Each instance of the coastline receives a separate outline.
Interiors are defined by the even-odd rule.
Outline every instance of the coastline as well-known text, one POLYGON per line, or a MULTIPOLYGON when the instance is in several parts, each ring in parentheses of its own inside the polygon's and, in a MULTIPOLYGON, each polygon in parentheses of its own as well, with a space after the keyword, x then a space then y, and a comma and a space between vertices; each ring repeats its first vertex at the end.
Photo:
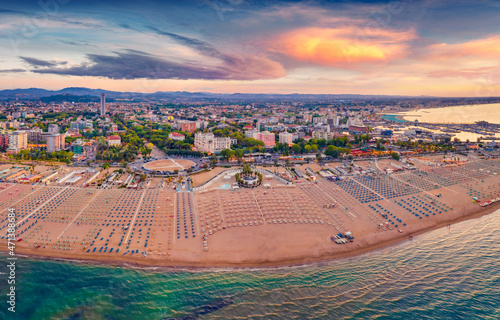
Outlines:
MULTIPOLYGON (((116 257, 102 256, 86 256, 80 253, 63 253, 59 252, 56 256, 51 252, 43 253, 37 249, 33 248, 19 247, 15 249, 16 254, 28 257, 34 259, 73 262, 85 264, 91 264, 131 268, 159 268, 197 270, 204 270, 226 268, 230 269, 267 268, 272 268, 302 266, 311 264, 328 262, 343 259, 350 258, 384 249, 403 242, 410 236, 414 237, 438 229, 464 221, 471 220, 485 216, 500 210, 500 203, 496 203, 490 206, 482 208, 474 212, 445 221, 440 222, 432 226, 406 234, 399 234, 395 237, 349 251, 330 254, 303 256, 299 258, 281 259, 276 261, 260 260, 239 263, 233 263, 229 261, 212 262, 200 261, 199 262, 174 260, 164 261, 153 260, 138 258, 131 259, 120 256, 116 257)), ((3 239, 0 242, 2 246, 0 253, 7 253, 6 247, 7 241, 3 239)))
POLYGON ((411 122, 411 121, 404 119, 404 115, 397 113, 387 113, 382 115, 382 119, 389 121, 393 121, 401 123, 406 123, 411 122))
MULTIPOLYGON (((422 108, 418 108, 414 110, 401 111, 393 113, 396 119, 406 122, 412 122, 418 119, 420 122, 439 123, 442 121, 435 121, 436 114, 432 114, 432 111, 424 111, 429 110, 441 109, 442 117, 446 118, 446 122, 460 124, 472 124, 483 119, 484 113, 482 117, 471 118, 466 121, 463 120, 473 111, 468 111, 463 108, 478 108, 497 107, 500 103, 495 103, 471 104, 443 106, 435 106, 422 108), (452 118, 458 114, 462 117, 458 120, 452 118), (452 113, 452 108, 456 108, 452 113), (451 120, 446 117, 451 116, 451 120), (449 115, 445 113, 449 111, 449 115), (419 119, 424 118, 424 121, 419 119)), ((493 124, 498 124, 500 120, 496 117, 492 117, 487 121, 493 124)))

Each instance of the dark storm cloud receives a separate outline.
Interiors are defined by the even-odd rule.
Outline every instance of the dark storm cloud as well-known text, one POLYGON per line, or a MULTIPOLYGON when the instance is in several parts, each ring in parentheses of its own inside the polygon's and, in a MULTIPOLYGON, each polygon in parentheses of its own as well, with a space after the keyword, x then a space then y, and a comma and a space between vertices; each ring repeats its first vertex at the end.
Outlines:
POLYGON ((81 41, 63 40, 59 40, 59 42, 69 45, 73 46, 84 47, 96 47, 96 45, 90 43, 90 42, 85 41, 81 41))
POLYGON ((26 72, 26 70, 22 69, 0 69, 0 73, 19 73, 26 72))
POLYGON ((145 26, 150 30, 160 35, 168 37, 180 44, 194 49, 201 53, 214 57, 221 57, 224 55, 208 43, 197 39, 187 37, 172 33, 163 31, 155 27, 151 26, 145 26))
MULTIPOLYGON (((206 57, 214 58, 220 61, 214 65, 208 65, 198 61, 184 61, 158 57, 142 51, 131 49, 126 49, 119 52, 114 52, 114 55, 92 54, 87 55, 88 62, 75 67, 62 68, 55 63, 34 58, 20 57, 34 67, 33 72, 37 73, 82 76, 104 77, 112 79, 137 79, 141 78, 154 79, 177 79, 238 80, 273 79, 286 75, 283 67, 278 63, 262 57, 249 55, 241 56, 223 53, 207 42, 173 33, 164 31, 152 26, 146 26, 147 29, 159 35, 166 37, 180 45, 191 49, 206 57)), ((75 45, 77 43, 69 43, 75 45)))
POLYGON ((0 8, 0 14, 8 14, 6 15, 11 14, 22 15, 26 15, 27 13, 22 11, 6 9, 2 8, 0 8))
POLYGON ((23 57, 21 56, 20 58, 29 64, 34 67, 53 67, 57 66, 57 63, 49 61, 39 59, 30 57, 23 57))
POLYGON ((120 23, 117 25, 123 28, 131 30, 136 30, 134 29, 128 24, 124 23, 120 23))
POLYGON ((218 58, 228 65, 234 66, 244 67, 245 62, 240 57, 235 55, 222 53, 207 42, 173 33, 163 31, 155 27, 149 26, 145 26, 157 34, 168 37, 173 40, 179 44, 190 48, 198 52, 203 55, 214 58, 218 58))
POLYGON ((113 79, 138 79, 142 78, 153 79, 178 79, 182 80, 193 79, 203 79, 214 80, 218 79, 231 80, 245 80, 278 78, 284 75, 284 71, 280 65, 267 59, 252 56, 240 58, 234 58, 232 63, 223 63, 219 66, 208 66, 193 62, 176 62, 132 50, 128 50, 124 52, 116 52, 114 56, 95 54, 87 54, 89 62, 78 66, 65 68, 55 67, 51 65, 44 68, 36 68, 30 71, 37 73, 82 76, 103 77, 113 79))
POLYGON ((0 8, 0 14, 5 13, 17 13, 17 11, 5 9, 0 8))
POLYGON ((138 50, 132 49, 125 49, 124 51, 129 53, 141 55, 148 56, 152 56, 152 55, 146 52, 138 50))

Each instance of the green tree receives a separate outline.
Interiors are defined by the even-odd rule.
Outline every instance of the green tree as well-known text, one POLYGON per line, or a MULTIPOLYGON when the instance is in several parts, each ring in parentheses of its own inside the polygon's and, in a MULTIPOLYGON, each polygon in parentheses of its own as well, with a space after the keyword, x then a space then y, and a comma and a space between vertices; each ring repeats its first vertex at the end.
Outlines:
POLYGON ((341 153, 339 148, 332 145, 330 145, 326 148, 325 153, 325 155, 327 155, 331 156, 335 158, 338 158, 340 154, 341 153))
POLYGON ((400 160, 400 155, 398 153, 394 152, 392 152, 391 155, 392 158, 398 161, 400 160))
POLYGON ((300 153, 302 149, 300 145, 296 144, 293 144, 291 148, 292 152, 296 154, 299 154, 300 153))
POLYGON ((233 156, 234 154, 235 153, 231 150, 229 149, 225 149, 220 152, 220 153, 223 159, 227 160, 233 156))
POLYGON ((97 142, 99 149, 105 149, 107 146, 107 142, 105 138, 101 136, 97 138, 97 142))
POLYGON ((237 150, 235 150, 234 153, 235 157, 239 160, 241 160, 241 159, 243 156, 243 150, 239 149, 237 150))

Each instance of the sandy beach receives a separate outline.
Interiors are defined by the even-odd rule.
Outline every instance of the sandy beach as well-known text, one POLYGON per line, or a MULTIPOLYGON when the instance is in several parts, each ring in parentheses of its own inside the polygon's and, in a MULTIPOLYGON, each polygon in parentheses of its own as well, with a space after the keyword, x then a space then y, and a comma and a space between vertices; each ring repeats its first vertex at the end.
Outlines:
MULTIPOLYGON (((55 255, 49 252, 30 248, 22 247, 16 248, 16 254, 23 255, 36 259, 63 260, 74 261, 84 263, 93 263, 120 266, 153 267, 192 268, 198 269, 230 267, 228 268, 246 268, 273 267, 302 265, 352 257, 379 250, 392 246, 405 241, 413 241, 406 235, 400 235, 395 238, 352 250, 348 252, 341 252, 325 255, 308 255, 291 259, 286 259, 271 261, 265 259, 242 263, 236 263, 232 261, 208 261, 190 262, 171 260, 167 261, 163 260, 158 261, 149 259, 132 259, 118 256, 112 257, 105 257, 97 255, 89 255, 69 253, 55 255)), ((452 229, 453 224, 463 221, 474 219, 490 214, 500 209, 500 203, 496 205, 480 210, 472 214, 458 218, 452 221, 440 223, 432 227, 421 230, 410 234, 414 237, 436 229, 448 227, 449 224, 452 229)), ((6 246, 6 240, 1 240, 2 245, 6 246)), ((0 252, 6 253, 5 249, 0 252)))
MULTIPOLYGON (((273 177, 266 177, 263 182, 269 186, 233 191, 228 188, 234 178, 223 173, 207 187, 191 191, 189 187, 173 189, 174 184, 140 190, 83 188, 68 186, 45 186, 2 183, 0 192, 1 236, 5 235, 7 230, 6 217, 8 207, 16 209, 17 231, 22 241, 16 242, 15 253, 36 257, 55 259, 72 259, 120 265, 125 264, 149 266, 180 267, 249 267, 295 265, 353 256, 386 247, 402 241, 410 241, 412 236, 464 220, 486 215, 500 208, 499 202, 483 207, 471 200, 473 196, 486 200, 500 195, 500 182, 495 173, 498 169, 498 161, 480 161, 442 167, 420 166, 418 171, 406 171, 373 177, 354 175, 343 181, 333 182, 319 176, 295 178, 289 187, 273 177), (354 240, 345 244, 336 244, 330 239, 334 234, 352 232, 354 240)), ((302 165, 296 173, 304 172, 309 167, 312 173, 321 170, 320 166, 302 165)), ((0 251, 7 252, 6 238, 0 240, 0 251)), ((376 164, 382 169, 391 167, 389 160, 376 164)), ((367 162, 364 166, 375 166, 367 162)))

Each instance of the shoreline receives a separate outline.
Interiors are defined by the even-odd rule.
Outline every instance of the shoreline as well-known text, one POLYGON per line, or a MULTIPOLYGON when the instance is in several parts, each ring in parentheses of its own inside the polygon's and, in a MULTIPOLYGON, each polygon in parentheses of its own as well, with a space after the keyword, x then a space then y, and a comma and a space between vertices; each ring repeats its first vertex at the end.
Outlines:
MULTIPOLYGON (((484 106, 488 106, 497 104, 500 105, 500 102, 492 102, 494 103, 489 103, 467 104, 459 105, 437 106, 422 107, 414 110, 398 111, 391 113, 384 113, 384 115, 393 115, 397 119, 402 121, 400 122, 412 123, 419 118, 423 117, 421 114, 411 115, 406 114, 412 112, 416 112, 424 110, 455 108, 469 107, 471 108, 484 106), (416 119, 408 119, 404 117, 411 117, 416 119)), ((477 120, 473 120, 470 122, 450 122, 450 124, 466 124, 470 125, 474 124, 477 120)), ((500 122, 493 120, 494 121, 489 123, 493 124, 500 124, 500 122)), ((439 122, 435 122, 423 121, 424 123, 427 122, 433 124, 439 124, 439 122)))
MULTIPOLYGON (((460 216, 448 221, 444 221, 430 227, 406 234, 400 234, 396 237, 350 251, 316 256, 305 256, 301 258, 287 259, 283 259, 276 261, 260 261, 237 263, 233 263, 225 261, 217 262, 201 262, 166 261, 131 259, 116 257, 111 258, 104 256, 101 258, 93 256, 83 257, 83 254, 66 254, 54 255, 47 252, 47 254, 41 254, 34 248, 16 248, 16 253, 36 260, 47 260, 96 265, 112 266, 130 268, 164 268, 176 270, 182 269, 194 271, 216 269, 251 269, 266 268, 297 267, 329 262, 354 257, 384 249, 403 242, 405 240, 409 241, 409 236, 413 237, 433 231, 449 225, 453 225, 461 222, 478 218, 491 214, 500 209, 500 203, 494 203, 493 205, 486 207, 469 214, 460 216)), ((0 253, 8 254, 7 250, 0 249, 0 253)), ((2 239, 0 243, 6 245, 7 241, 2 239)))
POLYGON ((404 119, 404 115, 403 115, 399 113, 386 113, 382 115, 382 119, 386 120, 387 121, 391 121, 401 123, 410 123, 411 121, 404 119), (389 116, 389 117, 393 116, 395 120, 389 119, 385 116, 389 116))

